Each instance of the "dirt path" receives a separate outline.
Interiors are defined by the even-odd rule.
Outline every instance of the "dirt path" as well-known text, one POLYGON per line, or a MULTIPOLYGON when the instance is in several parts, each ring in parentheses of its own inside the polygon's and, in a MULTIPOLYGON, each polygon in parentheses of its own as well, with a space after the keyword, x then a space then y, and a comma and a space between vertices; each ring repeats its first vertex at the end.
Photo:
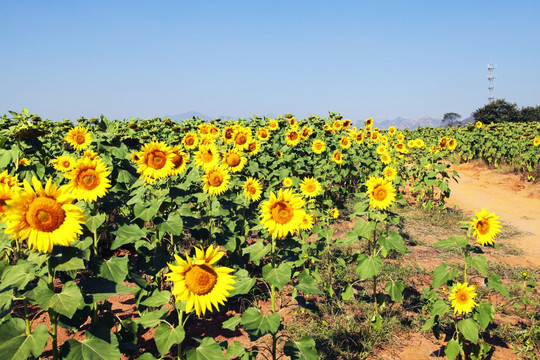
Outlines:
POLYGON ((448 202, 450 206, 456 206, 472 216, 482 208, 486 208, 489 212, 494 212, 499 218, 503 227, 498 243, 502 246, 506 244, 520 250, 518 254, 513 255, 505 254, 497 258, 508 265, 540 268, 540 186, 524 182, 518 175, 501 173, 491 169, 480 163, 465 163, 455 167, 460 176, 458 184, 452 181, 450 185, 451 191, 451 196, 448 202))

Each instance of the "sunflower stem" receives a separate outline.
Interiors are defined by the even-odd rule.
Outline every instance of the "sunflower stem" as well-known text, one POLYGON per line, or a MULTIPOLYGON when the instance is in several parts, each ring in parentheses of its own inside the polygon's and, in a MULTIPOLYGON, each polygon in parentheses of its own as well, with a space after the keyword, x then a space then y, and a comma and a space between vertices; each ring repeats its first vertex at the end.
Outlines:
POLYGON ((272 334, 272 358, 273 360, 277 360, 277 341, 278 339, 275 334, 272 334))
POLYGON ((466 245, 465 249, 464 250, 465 259, 463 275, 464 279, 464 283, 467 283, 467 277, 468 265, 466 259, 468 258, 469 252, 469 245, 466 245))
POLYGON ((26 327, 25 331, 26 335, 30 335, 30 329, 31 331, 30 324, 28 309, 28 304, 26 296, 25 298, 24 296, 23 301, 25 317, 25 323, 26 327))
MULTIPOLYGON (((178 326, 184 326, 183 322, 183 318, 184 312, 185 311, 177 309, 178 322, 178 326)), ((177 345, 177 356, 178 360, 181 360, 182 358, 182 344, 180 341, 177 345)))
MULTIPOLYGON (((376 314, 378 314, 377 295, 377 275, 373 275, 373 298, 374 310, 376 314)), ((376 220, 375 225, 375 227, 373 233, 373 240, 372 247, 371 252, 372 250, 372 256, 376 256, 376 252, 377 248, 376 246, 377 238, 377 229, 378 223, 376 220)))
MULTIPOLYGON (((275 286, 272 284, 270 284, 271 293, 272 311, 274 314, 276 311, 275 302, 276 295, 275 286)), ((274 270, 275 268, 275 239, 276 238, 272 237, 271 256, 271 265, 274 270)))
MULTIPOLYGON (((53 360, 59 359, 58 347, 57 342, 57 323, 58 321, 56 312, 50 307, 48 311, 51 325, 51 332, 50 334, 52 338, 52 342, 53 360)), ((50 255, 47 262, 48 270, 48 288, 54 292, 54 281, 55 275, 50 255)))

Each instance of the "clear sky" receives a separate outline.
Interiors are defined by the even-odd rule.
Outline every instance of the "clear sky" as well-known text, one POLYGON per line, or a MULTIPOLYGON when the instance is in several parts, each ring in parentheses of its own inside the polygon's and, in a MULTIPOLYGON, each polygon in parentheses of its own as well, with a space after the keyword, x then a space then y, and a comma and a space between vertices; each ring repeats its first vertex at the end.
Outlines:
POLYGON ((292 113, 299 117, 315 114, 325 116, 332 110, 356 121, 371 117, 382 120, 401 116, 414 119, 424 116, 439 118, 446 112, 458 112, 465 118, 488 102, 487 63, 497 63, 494 95, 521 106, 540 106, 540 0, 500 1, 402 1, 319 1, 221 0, 217 1, 145 0, 106 1, 0 0, 0 115, 25 108, 43 117, 55 120, 104 115, 110 119, 174 115, 193 110, 212 116, 250 117, 254 115, 292 113))

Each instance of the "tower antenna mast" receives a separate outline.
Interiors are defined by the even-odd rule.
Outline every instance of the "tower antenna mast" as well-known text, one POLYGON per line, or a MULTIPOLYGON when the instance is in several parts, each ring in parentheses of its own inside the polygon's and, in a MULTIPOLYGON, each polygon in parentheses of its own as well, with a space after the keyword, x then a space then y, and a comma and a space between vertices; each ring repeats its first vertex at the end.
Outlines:
POLYGON ((487 77, 489 82, 488 88, 489 90, 489 98, 488 96, 489 103, 492 103, 494 100, 494 96, 493 92, 494 86, 494 80, 496 77, 497 76, 493 74, 493 71, 496 67, 496 65, 490 64, 488 64, 487 69, 488 67, 488 72, 489 72, 487 77))

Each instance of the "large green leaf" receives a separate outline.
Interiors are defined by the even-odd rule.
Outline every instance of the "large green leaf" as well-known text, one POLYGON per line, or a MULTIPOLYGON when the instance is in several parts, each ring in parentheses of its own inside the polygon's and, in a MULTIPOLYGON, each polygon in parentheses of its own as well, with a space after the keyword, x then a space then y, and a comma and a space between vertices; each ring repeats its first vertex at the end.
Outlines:
POLYGON ((367 258, 363 261, 360 264, 357 268, 357 272, 359 275, 361 280, 367 279, 379 274, 380 270, 382 266, 382 259, 378 256, 372 256, 367 258))
POLYGON ((135 217, 139 218, 145 221, 149 221, 155 216, 156 216, 162 203, 164 202, 165 198, 160 198, 152 200, 148 203, 141 202, 136 204, 133 209, 135 217))
POLYGON ((457 236, 455 237, 451 237, 432 244, 436 247, 447 250, 457 249, 462 248, 466 246, 468 242, 468 238, 461 236, 457 236))
POLYGON ((186 360, 228 360, 223 354, 223 350, 218 343, 217 344, 213 338, 205 337, 202 341, 200 345, 195 349, 189 349, 187 353, 186 360))
POLYGON ((169 311, 169 309, 165 307, 161 308, 161 309, 143 314, 139 319, 134 320, 135 322, 144 328, 149 328, 157 326, 165 317, 169 311))
POLYGON ((92 300, 97 302, 106 300, 108 297, 119 294, 126 294, 132 292, 133 288, 125 285, 117 283, 111 280, 106 279, 102 277, 97 277, 95 278, 82 279, 80 283, 81 284, 81 288, 85 295, 89 295, 92 296, 92 300))
POLYGON ((483 330, 485 330, 489 324, 493 321, 495 314, 495 309, 491 303, 487 302, 481 302, 476 308, 475 314, 475 318, 478 322, 483 330))
POLYGON ((35 272, 32 264, 27 263, 23 262, 9 267, 3 271, 0 283, 1 283, 0 289, 5 289, 9 287, 21 290, 31 281, 35 279, 35 272))
POLYGON ((479 332, 478 329, 478 325, 473 319, 469 318, 468 318, 458 322, 458 327, 462 335, 467 339, 472 342, 476 344, 478 340, 478 336, 479 332))
POLYGON ((62 347, 62 354, 65 360, 105 360, 120 359, 120 351, 118 347, 118 341, 112 332, 102 326, 95 326, 86 332, 86 338, 82 342, 72 339, 68 340, 62 347))
POLYGON ((301 291, 302 291, 306 294, 322 294, 322 292, 318 287, 316 283, 307 270, 304 270, 298 277, 298 283, 295 288, 301 291))
POLYGON ((281 263, 277 268, 273 268, 271 264, 265 265, 262 270, 263 279, 267 281, 271 284, 275 286, 280 290, 290 281, 291 277, 291 265, 288 263, 281 263))
POLYGON ((162 356, 166 355, 174 344, 180 344, 184 340, 185 334, 184 329, 180 326, 172 328, 168 325, 164 323, 160 323, 156 329, 154 339, 159 352, 162 356))
POLYGON ((390 294, 392 301, 398 302, 402 302, 403 300, 403 291, 405 287, 403 282, 401 281, 393 281, 388 283, 385 287, 385 290, 390 294))
POLYGON ((87 215, 86 218, 86 222, 85 224, 88 229, 93 233, 94 232, 104 223, 106 218, 106 214, 104 213, 98 213, 97 215, 91 216, 87 215))
POLYGON ((444 351, 449 360, 454 360, 456 357, 461 351, 461 346, 458 342, 453 339, 449 340, 444 351))
POLYGON ((134 224, 126 224, 118 227, 115 240, 113 242, 111 249, 114 250, 126 244, 134 243, 139 240, 147 236, 147 232, 145 229, 141 229, 138 225, 134 224))
POLYGON ((115 282, 119 283, 123 282, 125 278, 128 273, 128 263, 129 259, 127 255, 122 257, 113 257, 103 262, 100 267, 99 276, 115 282))
POLYGON ((48 287, 45 282, 41 281, 38 286, 34 290, 35 300, 42 309, 46 311, 52 309, 58 313, 71 318, 77 310, 83 299, 81 292, 76 283, 72 281, 65 283, 60 293, 56 293, 50 289, 48 287))
POLYGON ((444 284, 449 280, 453 279, 458 274, 458 270, 456 269, 451 269, 449 265, 448 265, 444 263, 434 269, 433 274, 432 287, 435 288, 440 286, 444 284))
POLYGON ((380 244, 387 250, 394 250, 398 252, 403 254, 407 253, 407 250, 402 236, 398 233, 394 231, 390 231, 388 235, 386 236, 381 236, 379 239, 380 244))
MULTIPOLYGON (((43 324, 39 324, 32 333, 28 335, 24 334, 24 328, 23 326, 23 331, 20 335, 7 339, 3 339, 0 342, 0 358, 4 359, 25 360, 31 357, 31 355, 36 358, 41 355, 49 337, 47 326, 43 324)), ((24 321, 21 323, 24 325, 24 321)))
POLYGON ((487 280, 487 286, 497 291, 503 295, 507 298, 509 298, 509 293, 507 288, 502 285, 502 281, 498 275, 494 273, 490 273, 487 280))
POLYGON ((248 333, 252 339, 256 339, 264 335, 269 333, 276 334, 279 329, 281 322, 281 316, 277 313, 272 313, 269 315, 261 315, 258 309, 252 307, 244 311, 241 322, 245 329, 248 333))
POLYGON ((159 307, 170 302, 171 298, 171 294, 168 290, 160 291, 157 289, 153 291, 151 295, 145 298, 141 301, 140 302, 141 305, 153 307, 159 307))
POLYGON ((230 290, 229 293, 230 296, 241 295, 249 293, 249 292, 256 283, 256 279, 250 277, 248 270, 242 269, 237 271, 234 275, 235 276, 234 281, 235 279, 234 289, 230 290))
POLYGON ((156 226, 159 231, 163 233, 167 232, 173 235, 178 236, 182 234, 183 230, 183 221, 181 216, 178 212, 170 213, 166 221, 164 221, 158 224, 156 222, 156 226))
POLYGON ((265 245, 263 241, 260 240, 242 250, 243 255, 248 254, 249 254, 250 259, 255 265, 259 265, 260 264, 260 260, 269 253, 270 253, 271 249, 271 245, 269 244, 265 245))
POLYGON ((222 328, 225 329, 229 330, 234 331, 238 325, 239 325, 242 320, 242 318, 238 316, 234 317, 232 317, 222 323, 222 328))
POLYGON ((468 256, 465 258, 465 262, 470 266, 477 270, 486 277, 488 274, 488 265, 487 261, 485 257, 480 255, 479 255, 472 257, 468 256))
POLYGON ((313 338, 308 336, 304 336, 300 341, 287 341, 284 346, 284 351, 285 355, 290 356, 291 360, 318 360, 317 350, 316 352, 315 342, 313 338))

